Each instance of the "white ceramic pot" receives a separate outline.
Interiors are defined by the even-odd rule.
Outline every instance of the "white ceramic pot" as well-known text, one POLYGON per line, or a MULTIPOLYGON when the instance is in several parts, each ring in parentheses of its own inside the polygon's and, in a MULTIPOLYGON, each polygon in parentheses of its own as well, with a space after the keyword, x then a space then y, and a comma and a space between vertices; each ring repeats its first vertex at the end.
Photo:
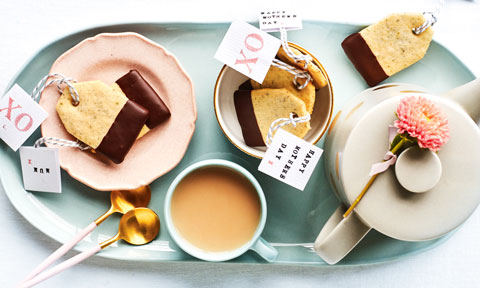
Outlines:
POLYGON ((348 254, 372 228, 392 238, 408 241, 420 241, 433 239, 446 234, 462 224, 476 208, 480 200, 480 130, 475 122, 480 118, 480 78, 447 93, 443 97, 430 95, 423 87, 407 84, 387 84, 368 89, 353 98, 335 117, 328 132, 325 146, 326 170, 334 191, 345 205, 338 208, 326 223, 315 242, 315 250, 328 264, 335 264, 348 254), (409 95, 421 95, 435 102, 449 119, 450 139, 436 154, 425 149, 407 149, 399 156, 396 165, 378 176, 350 216, 343 218, 346 208, 354 201, 370 178, 369 173, 372 164, 380 162, 389 148, 388 128, 396 119, 395 111, 401 98, 409 95))

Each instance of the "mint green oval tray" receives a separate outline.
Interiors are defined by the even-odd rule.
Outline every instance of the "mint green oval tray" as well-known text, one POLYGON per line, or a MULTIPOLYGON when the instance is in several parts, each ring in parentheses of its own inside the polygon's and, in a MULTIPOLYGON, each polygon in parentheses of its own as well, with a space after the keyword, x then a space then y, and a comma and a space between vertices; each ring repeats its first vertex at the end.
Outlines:
MULTIPOLYGON (((305 190, 300 192, 257 171, 259 160, 243 154, 228 141, 217 124, 213 107, 213 91, 217 75, 223 65, 212 58, 229 25, 225 23, 215 24, 181 23, 165 23, 161 24, 124 24, 93 28, 69 35, 54 42, 39 51, 20 71, 7 87, 17 83, 30 92, 39 79, 48 73, 51 65, 58 56, 85 38, 104 32, 137 32, 164 46, 177 57, 194 82, 198 113, 197 127, 185 157, 175 169, 153 182, 151 186, 153 193, 150 207, 158 213, 163 224, 163 201, 169 184, 182 169, 195 161, 212 158, 220 158, 234 161, 248 169, 260 182, 266 194, 268 209, 267 223, 262 236, 280 251, 277 263, 327 265, 313 252, 313 242, 325 222, 338 205, 338 201, 329 187, 321 160, 305 190)), ((0 177, 5 191, 13 205, 31 224, 52 238, 63 243, 103 213, 109 208, 109 193, 95 191, 78 182, 62 170, 63 194, 26 192, 23 187, 18 153, 13 152, 2 142, 0 146, 0 177)), ((368 87, 348 60, 340 46, 341 41, 348 35, 361 29, 360 26, 333 23, 313 22, 304 22, 304 30, 289 32, 289 40, 299 44, 314 54, 324 66, 332 82, 334 94, 335 112, 350 98, 368 87)), ((385 82, 402 82, 419 84, 434 92, 442 92, 472 80, 474 76, 465 65, 443 46, 433 41, 424 60, 390 78, 385 82)), ((385 262, 431 249, 447 239, 449 235, 435 240, 422 242, 406 242, 392 239, 373 231, 338 265, 354 265, 385 262)), ((178 248, 171 239, 166 229, 162 226, 159 238, 147 245, 134 247, 122 242, 101 252, 99 256, 120 259, 147 261, 197 261, 178 248)), ((114 235, 117 231, 119 215, 109 219, 75 248, 82 251, 114 235)), ((265 263, 254 253, 248 252, 231 262, 265 263)), ((25 144, 30 145, 41 135, 38 130, 25 144)), ((317 145, 323 148, 323 138, 317 145)))

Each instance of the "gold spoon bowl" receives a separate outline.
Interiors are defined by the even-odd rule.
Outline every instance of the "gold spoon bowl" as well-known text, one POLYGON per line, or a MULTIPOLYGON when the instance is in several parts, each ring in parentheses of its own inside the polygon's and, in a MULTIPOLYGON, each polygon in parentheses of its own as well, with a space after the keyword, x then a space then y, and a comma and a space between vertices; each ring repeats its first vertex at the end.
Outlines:
POLYGON ((139 207, 147 207, 150 201, 151 197, 151 191, 149 185, 145 186, 142 186, 136 189, 128 190, 113 190, 110 194, 111 206, 109 210, 104 214, 98 218, 94 221, 97 226, 101 223, 107 218, 111 215, 115 213, 120 213, 124 214, 133 209, 139 207))
POLYGON ((147 208, 136 208, 129 211, 121 217, 119 227, 119 231, 116 236, 101 243, 100 245, 102 249, 121 239, 133 245, 143 245, 150 242, 156 238, 160 230, 160 220, 156 213, 147 208))

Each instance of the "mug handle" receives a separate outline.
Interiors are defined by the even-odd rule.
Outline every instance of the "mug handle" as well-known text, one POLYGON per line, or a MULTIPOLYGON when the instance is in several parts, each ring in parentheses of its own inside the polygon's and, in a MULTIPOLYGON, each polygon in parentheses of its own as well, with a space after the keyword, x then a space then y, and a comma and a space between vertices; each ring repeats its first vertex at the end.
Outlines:
POLYGON ((271 263, 272 262, 273 262, 277 259, 278 255, 278 251, 265 240, 261 237, 259 237, 255 243, 254 243, 250 249, 254 251, 267 261, 271 263))
POLYGON ((371 229, 371 227, 365 224, 360 220, 355 211, 345 218, 342 217, 346 210, 342 204, 332 215, 328 220, 320 232, 315 242, 314 248, 317 254, 326 262, 331 265, 335 264, 345 257, 364 237, 371 229))

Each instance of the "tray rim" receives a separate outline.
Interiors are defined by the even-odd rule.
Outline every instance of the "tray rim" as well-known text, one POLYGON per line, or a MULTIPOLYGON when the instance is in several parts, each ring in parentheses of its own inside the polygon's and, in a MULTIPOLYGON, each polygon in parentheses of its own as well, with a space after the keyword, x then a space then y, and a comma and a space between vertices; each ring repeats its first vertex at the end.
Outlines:
MULTIPOLYGON (((3 97, 14 84, 14 79, 18 78, 18 76, 31 61, 39 54, 57 42, 61 41, 73 35, 86 32, 92 30, 100 30, 107 29, 110 27, 133 25, 139 26, 154 25, 169 25, 167 24, 176 25, 215 25, 223 24, 228 25, 231 21, 211 21, 207 22, 207 20, 203 21, 178 21, 150 21, 112 22, 107 24, 87 26, 83 28, 73 31, 66 35, 61 36, 49 40, 49 42, 40 48, 26 60, 14 74, 1 95, 3 97)), ((316 20, 307 18, 302 22, 311 23, 315 23, 336 24, 354 26, 361 28, 370 25, 370 22, 339 22, 316 20)), ((472 77, 477 77, 466 64, 457 57, 457 55, 450 50, 446 45, 436 39, 431 40, 444 49, 460 63, 463 65, 472 77)), ((256 21, 248 21, 246 22, 255 25, 256 21)))
MULTIPOLYGON (((88 33, 99 29, 98 33, 105 33, 105 30, 114 28, 132 26, 165 25, 200 25, 204 26, 217 25, 229 25, 231 21, 151 21, 113 22, 108 24, 87 26, 83 28, 73 31, 65 35, 49 40, 49 42, 40 48, 25 61, 16 72, 8 83, 0 98, 4 96, 15 83, 15 81, 27 66, 31 64, 34 58, 51 47, 56 43, 63 41, 69 37, 77 34, 88 33)), ((399 255, 392 256, 374 261, 367 261, 360 263, 354 261, 350 263, 344 263, 340 262, 335 265, 328 265, 319 257, 319 262, 297 263, 282 262, 270 263, 275 265, 296 266, 327 267, 362 266, 380 264, 392 262, 430 250, 434 249, 451 237, 465 223, 462 223, 459 227, 441 238, 437 238, 438 241, 428 246, 399 255)), ((0 168, 0 184, 10 202, 21 216, 38 230, 50 238, 62 244, 64 243, 59 236, 52 235, 52 232, 44 231, 50 229, 39 229, 40 223, 31 216, 25 216, 28 212, 18 208, 18 204, 7 191, 3 179, 5 176, 0 168)), ((128 261, 143 262, 174 263, 182 262, 183 263, 209 263, 205 261, 189 260, 168 260, 128 258, 118 255, 107 253, 98 253, 96 256, 118 260, 128 261)), ((431 41, 438 45, 464 68, 473 79, 477 77, 466 64, 458 58, 458 56, 436 39, 431 41)), ((355 26, 359 29, 371 23, 338 22, 307 19, 303 23, 324 24, 332 24, 350 26, 355 26)), ((263 263, 248 262, 244 263, 228 262, 221 262, 217 264, 223 264, 227 265, 232 264, 257 265, 267 264, 263 263)), ((72 249, 81 252, 87 249, 85 242, 81 242, 72 249)), ((257 22, 247 21, 249 23, 255 25, 257 22)))

